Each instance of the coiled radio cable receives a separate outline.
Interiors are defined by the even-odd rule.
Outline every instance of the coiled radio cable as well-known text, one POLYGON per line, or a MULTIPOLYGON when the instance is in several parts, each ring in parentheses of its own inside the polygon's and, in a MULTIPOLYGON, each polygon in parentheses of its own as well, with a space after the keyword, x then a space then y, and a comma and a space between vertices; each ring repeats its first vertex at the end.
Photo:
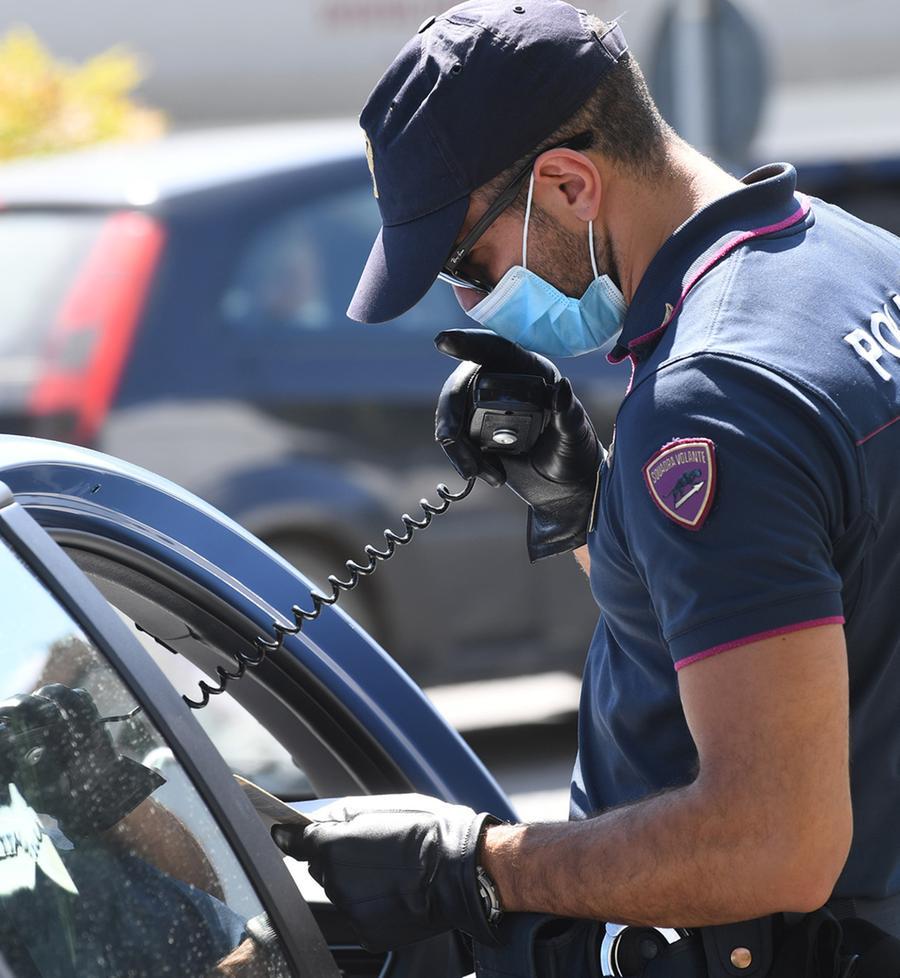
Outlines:
POLYGON ((436 517, 445 514, 452 504, 466 498, 472 491, 477 480, 473 477, 468 480, 461 491, 454 493, 443 483, 438 484, 435 491, 442 501, 436 505, 424 498, 418 502, 424 515, 418 520, 405 513, 400 517, 405 529, 401 534, 389 529, 384 530, 385 549, 381 550, 370 544, 363 548, 368 561, 364 565, 350 558, 344 564, 350 578, 343 580, 332 574, 327 579, 332 591, 327 595, 314 590, 310 592, 313 610, 307 610, 295 604, 290 610, 295 624, 289 625, 273 622, 274 640, 258 635, 254 641, 254 653, 239 651, 233 653, 237 665, 231 671, 220 666, 216 667, 217 683, 211 684, 204 680, 199 681, 199 698, 181 697, 191 710, 200 710, 208 704, 211 698, 225 691, 229 683, 241 679, 248 668, 258 667, 266 658, 282 649, 285 636, 299 634, 305 622, 312 621, 319 617, 324 607, 337 604, 342 594, 354 590, 362 579, 373 574, 380 564, 390 559, 399 547, 407 545, 418 531, 426 529, 436 517))

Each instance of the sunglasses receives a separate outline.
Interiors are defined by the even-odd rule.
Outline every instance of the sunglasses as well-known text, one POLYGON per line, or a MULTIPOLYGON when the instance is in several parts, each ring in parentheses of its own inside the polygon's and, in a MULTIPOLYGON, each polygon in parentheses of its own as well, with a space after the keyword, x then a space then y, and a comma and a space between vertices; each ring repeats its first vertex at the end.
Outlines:
POLYGON ((515 200, 523 184, 529 177, 538 158, 549 150, 559 148, 569 148, 580 151, 588 148, 594 139, 592 133, 586 131, 560 143, 545 148, 533 156, 501 191, 472 228, 456 246, 438 274, 437 279, 457 287, 489 293, 494 287, 460 271, 459 267, 471 251, 474 245, 497 219, 515 200))

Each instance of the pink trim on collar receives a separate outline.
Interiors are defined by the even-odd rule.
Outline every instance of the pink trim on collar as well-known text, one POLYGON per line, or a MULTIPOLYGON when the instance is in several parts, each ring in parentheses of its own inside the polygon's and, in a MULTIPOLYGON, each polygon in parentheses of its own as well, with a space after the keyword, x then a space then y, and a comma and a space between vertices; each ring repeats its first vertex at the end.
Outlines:
POLYGON ((753 634, 743 638, 724 643, 676 661, 674 666, 677 671, 696 662, 735 648, 758 641, 801 630, 832 624, 845 624, 845 616, 832 616, 823 618, 801 622, 753 634))
POLYGON ((740 233, 723 246, 705 262, 683 289, 678 301, 669 314, 658 327, 628 342, 628 349, 647 343, 663 332, 677 315, 689 293, 708 272, 738 247, 748 241, 784 230, 805 219, 811 208, 809 200, 804 194, 797 194, 801 202, 797 210, 787 218, 774 224, 740 233))
POLYGON ((638 361, 636 355, 630 352, 626 355, 630 362, 630 375, 624 397, 627 397, 631 392, 635 379, 638 361))

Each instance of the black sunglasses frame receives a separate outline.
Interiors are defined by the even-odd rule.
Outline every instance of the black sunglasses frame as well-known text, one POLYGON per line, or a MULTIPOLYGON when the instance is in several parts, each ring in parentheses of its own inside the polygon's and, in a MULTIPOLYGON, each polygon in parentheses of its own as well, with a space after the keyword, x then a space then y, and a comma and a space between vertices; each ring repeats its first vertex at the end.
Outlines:
POLYGON ((442 268, 439 278, 454 285, 489 293, 493 287, 459 274, 458 268, 475 244, 504 211, 511 205, 517 196, 523 183, 529 177, 538 158, 550 150, 560 148, 568 148, 580 151, 589 148, 593 141, 593 133, 583 132, 555 145, 547 147, 535 154, 500 192, 487 208, 482 216, 454 249, 442 268))

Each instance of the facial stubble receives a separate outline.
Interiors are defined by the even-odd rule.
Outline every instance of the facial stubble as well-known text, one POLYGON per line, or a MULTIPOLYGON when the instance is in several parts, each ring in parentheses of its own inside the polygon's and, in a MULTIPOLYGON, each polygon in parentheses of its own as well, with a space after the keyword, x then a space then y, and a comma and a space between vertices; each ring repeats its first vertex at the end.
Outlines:
MULTIPOLYGON (((528 245, 528 267, 538 275, 554 285, 567 296, 580 299, 587 290, 594 278, 590 260, 587 227, 582 233, 575 232, 558 224, 539 205, 534 205, 531 214, 531 227, 528 245)), ((618 287, 620 281, 619 272, 612 244, 608 235, 599 229, 595 222, 594 231, 595 256, 599 273, 608 275, 618 287)))

